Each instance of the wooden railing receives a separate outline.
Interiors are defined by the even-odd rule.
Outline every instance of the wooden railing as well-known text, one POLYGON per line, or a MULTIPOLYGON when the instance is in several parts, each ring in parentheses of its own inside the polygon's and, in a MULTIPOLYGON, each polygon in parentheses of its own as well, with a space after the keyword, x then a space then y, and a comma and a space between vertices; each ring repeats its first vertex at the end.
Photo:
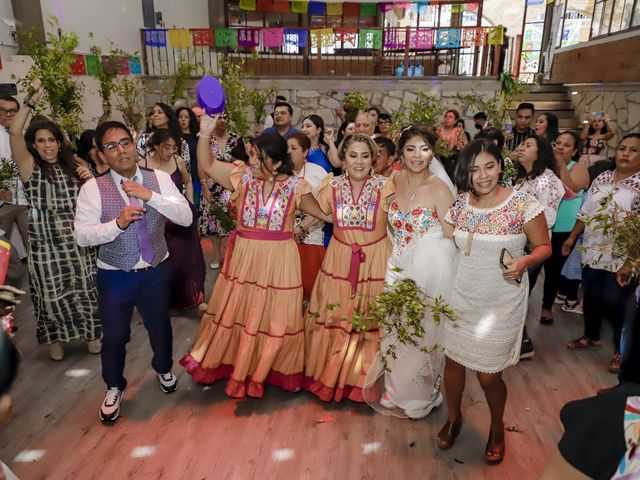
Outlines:
POLYGON ((163 46, 145 46, 145 31, 141 29, 144 74, 155 76, 171 75, 182 61, 196 66, 192 75, 219 74, 219 59, 222 54, 233 59, 244 59, 246 66, 254 75, 313 76, 395 76, 409 77, 432 76, 489 76, 498 74, 501 45, 488 45, 487 38, 489 29, 485 27, 419 28, 383 28, 382 48, 357 48, 357 38, 346 43, 343 38, 328 47, 316 48, 308 41, 305 47, 288 46, 277 48, 260 46, 253 48, 240 48, 197 46, 173 49, 167 40, 163 46), (442 30, 456 30, 459 39, 465 39, 464 46, 451 43, 445 48, 435 41, 442 30), (428 39, 415 40, 417 35, 430 36, 433 40, 430 47, 428 39))

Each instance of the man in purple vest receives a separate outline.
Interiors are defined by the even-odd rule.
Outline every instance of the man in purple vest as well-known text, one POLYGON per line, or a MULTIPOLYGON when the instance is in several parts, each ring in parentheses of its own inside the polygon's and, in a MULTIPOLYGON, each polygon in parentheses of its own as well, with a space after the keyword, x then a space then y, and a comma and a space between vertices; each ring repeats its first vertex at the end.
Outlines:
POLYGON ((100 125, 96 130, 95 138, 100 158, 109 164, 110 170, 84 184, 78 196, 75 223, 76 242, 81 246, 99 246, 97 284, 99 309, 103 332, 101 357, 103 378, 107 386, 107 392, 98 414, 103 422, 112 422, 118 418, 126 382, 123 374, 133 308, 137 307, 148 333, 153 353, 152 366, 157 373, 161 390, 166 393, 176 391, 177 379, 172 370, 172 333, 170 321, 169 284, 171 274, 167 259, 169 255, 164 235, 166 219, 183 226, 191 225, 193 218, 187 201, 176 187, 167 173, 138 167, 137 151, 130 131, 120 122, 109 121, 100 125))

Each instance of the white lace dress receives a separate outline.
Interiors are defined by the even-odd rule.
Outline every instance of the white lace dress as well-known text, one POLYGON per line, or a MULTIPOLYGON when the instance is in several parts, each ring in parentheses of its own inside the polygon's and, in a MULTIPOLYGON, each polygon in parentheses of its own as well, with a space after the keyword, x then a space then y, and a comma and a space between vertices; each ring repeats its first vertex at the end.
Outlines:
POLYGON ((526 239, 523 226, 543 212, 544 208, 534 197, 523 192, 514 191, 501 204, 489 209, 480 209, 469 204, 469 193, 460 194, 446 215, 445 221, 455 226, 454 239, 460 253, 451 302, 451 307, 459 318, 456 322, 445 321, 444 341, 445 355, 460 364, 473 370, 486 373, 497 373, 518 362, 523 327, 527 313, 528 297, 528 276, 523 274, 520 284, 505 280, 500 263, 501 250, 505 247, 513 258, 523 256, 526 239), (473 231, 470 249, 467 239, 473 231))

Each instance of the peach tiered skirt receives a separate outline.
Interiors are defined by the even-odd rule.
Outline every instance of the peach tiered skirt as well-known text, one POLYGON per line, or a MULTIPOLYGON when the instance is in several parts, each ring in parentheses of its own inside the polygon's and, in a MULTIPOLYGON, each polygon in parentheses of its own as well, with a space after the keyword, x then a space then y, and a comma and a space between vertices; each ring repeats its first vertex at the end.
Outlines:
POLYGON ((197 339, 191 351, 180 362, 196 382, 210 384, 220 379, 228 379, 225 391, 232 398, 263 397, 265 382, 290 391, 297 391, 303 386, 304 330, 302 314, 303 291, 298 250, 290 232, 262 232, 240 231, 230 237, 225 266, 214 287, 207 312, 203 315, 197 339))

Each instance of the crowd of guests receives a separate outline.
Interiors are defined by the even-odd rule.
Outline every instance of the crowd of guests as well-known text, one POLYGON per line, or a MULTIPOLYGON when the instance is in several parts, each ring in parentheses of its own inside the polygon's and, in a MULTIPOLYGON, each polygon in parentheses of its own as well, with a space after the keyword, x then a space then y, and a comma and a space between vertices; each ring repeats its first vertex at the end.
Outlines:
POLYGON ((126 385, 124 370, 133 307, 138 309, 148 332, 160 388, 167 394, 178 388, 173 362, 170 310, 201 308, 203 314, 195 343, 180 361, 194 381, 209 384, 224 378, 230 398, 263 397, 265 383, 293 392, 305 389, 324 401, 366 401, 385 414, 421 419, 446 400, 449 417, 435 439, 441 449, 451 448, 463 427, 461 403, 467 369, 475 372, 491 412, 485 459, 490 464, 500 463, 506 452, 503 417, 508 391, 501 372, 535 353, 525 327, 530 292, 544 266, 544 293, 540 323, 553 326, 552 304, 561 303, 565 311, 584 314, 585 334, 566 345, 573 351, 600 348, 602 319, 612 322, 614 351, 607 368, 613 373, 624 372, 633 327, 637 319, 636 284, 625 271, 624 259, 611 254, 614 238, 589 221, 596 213, 640 211, 640 133, 626 134, 616 146, 613 163, 603 153, 614 132, 607 116, 589 117, 580 136, 558 130, 558 119, 548 112, 537 116, 531 103, 519 104, 513 127, 492 126, 482 111, 473 117, 477 133, 472 140, 457 110, 447 110, 439 127, 412 125, 397 133, 390 132, 391 117, 376 106, 345 119, 339 127, 327 126, 319 115, 303 117, 300 130, 292 126, 293 107, 279 96, 264 131, 249 140, 230 130, 225 113, 210 118, 199 110, 157 103, 150 112, 147 131, 135 137, 125 124, 108 120, 80 136, 75 155, 59 126, 45 119, 28 120, 43 91, 37 80, 22 106, 12 97, 0 97, 0 121, 8 130, 9 149, 3 144, 18 173, 0 208, 0 226, 6 235, 14 222, 27 237, 29 276, 39 343, 48 344, 51 359, 63 360, 65 342, 83 339, 91 353, 100 353, 107 392, 99 416, 106 423, 118 419, 126 385), (422 349, 400 345, 388 371, 380 370, 381 350, 398 339, 378 325, 354 329, 353 315, 366 315, 375 297, 400 280, 411 279, 427 296, 444 298, 458 319, 438 323, 426 312, 422 349), (205 304, 204 283, 206 268, 201 246, 207 236, 212 241, 212 269, 220 269, 213 291, 205 304), (438 139, 447 145, 449 154, 439 160, 434 153, 438 139))

